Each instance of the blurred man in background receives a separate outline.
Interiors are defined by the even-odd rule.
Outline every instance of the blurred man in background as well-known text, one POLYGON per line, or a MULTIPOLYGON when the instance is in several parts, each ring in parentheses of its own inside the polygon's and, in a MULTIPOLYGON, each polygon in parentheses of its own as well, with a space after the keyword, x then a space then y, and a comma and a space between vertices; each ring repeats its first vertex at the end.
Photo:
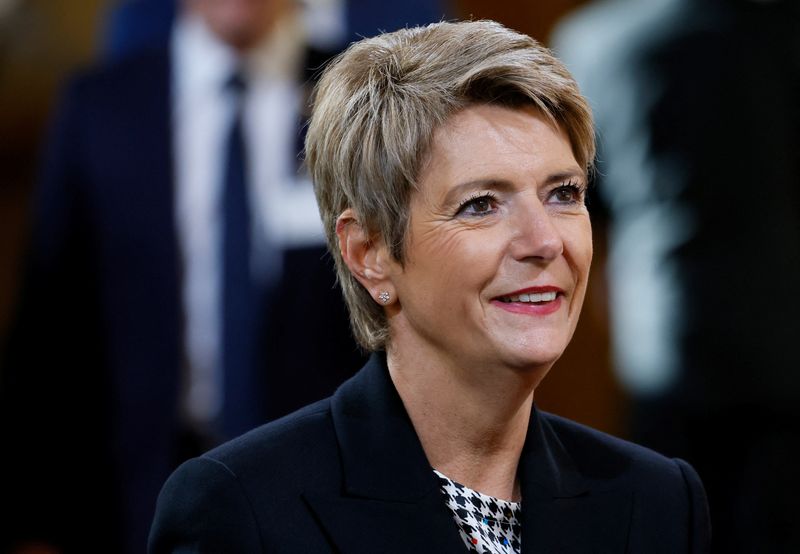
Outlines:
POLYGON ((592 3, 566 21, 556 34, 555 48, 573 72, 594 107, 599 135, 598 192, 610 215, 609 256, 610 303, 616 368, 632 399, 632 439, 672 456, 684 457, 696 467, 708 490, 714 536, 713 549, 718 553, 799 552, 800 479, 795 465, 800 449, 800 353, 795 344, 800 336, 800 299, 794 283, 800 282, 800 108, 800 6, 793 1, 709 0, 608 0, 592 3))
POLYGON ((42 170, 25 289, 9 341, 2 376, 2 439, 8 450, 2 488, 7 517, 2 530, 3 548, 39 547, 41 552, 143 552, 158 489, 180 460, 329 393, 361 364, 322 244, 323 239, 310 183, 298 176, 301 130, 309 76, 324 58, 308 50, 297 6, 290 0, 184 0, 168 45, 91 70, 73 80, 63 95, 42 170))

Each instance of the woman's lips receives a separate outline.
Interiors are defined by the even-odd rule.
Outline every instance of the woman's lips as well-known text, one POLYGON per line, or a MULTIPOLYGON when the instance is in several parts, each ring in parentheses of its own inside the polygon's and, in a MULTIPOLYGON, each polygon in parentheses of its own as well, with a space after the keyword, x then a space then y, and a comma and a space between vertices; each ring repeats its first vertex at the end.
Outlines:
POLYGON ((524 289, 502 296, 495 298, 491 302, 498 307, 510 312, 531 315, 547 315, 556 311, 560 308, 563 296, 563 290, 554 286, 543 286, 541 287, 531 287, 524 289))

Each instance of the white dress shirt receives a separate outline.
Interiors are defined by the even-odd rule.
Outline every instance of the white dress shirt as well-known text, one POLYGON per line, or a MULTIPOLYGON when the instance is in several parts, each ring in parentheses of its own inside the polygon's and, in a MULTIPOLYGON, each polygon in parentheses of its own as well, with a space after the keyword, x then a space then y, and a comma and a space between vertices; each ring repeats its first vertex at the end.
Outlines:
POLYGON ((303 61, 302 27, 293 19, 282 20, 269 36, 243 57, 219 40, 198 16, 185 15, 176 23, 171 46, 173 74, 173 113, 176 229, 183 260, 182 298, 184 307, 184 326, 186 370, 182 390, 182 411, 190 422, 201 425, 211 422, 219 415, 224 397, 221 371, 222 185, 227 139, 234 111, 234 98, 224 85, 237 67, 241 68, 247 79, 247 91, 243 101, 243 122, 247 151, 249 197, 251 213, 252 266, 255 280, 265 284, 277 279, 281 273, 279 254, 283 249, 325 243, 311 183, 297 173, 297 156, 300 104, 304 100, 298 79, 303 61))

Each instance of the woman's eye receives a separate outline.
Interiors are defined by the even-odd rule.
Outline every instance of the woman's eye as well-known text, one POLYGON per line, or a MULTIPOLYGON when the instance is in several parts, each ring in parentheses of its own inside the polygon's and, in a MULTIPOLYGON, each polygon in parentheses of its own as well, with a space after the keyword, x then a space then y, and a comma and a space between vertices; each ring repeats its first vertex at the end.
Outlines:
POLYGON ((475 197, 468 200, 461 204, 457 212, 457 215, 471 215, 476 216, 485 215, 493 212, 495 208, 495 199, 490 195, 482 195, 484 196, 475 197))
POLYGON ((583 189, 577 185, 573 184, 566 184, 558 187, 552 191, 551 196, 556 203, 565 204, 570 204, 581 203, 583 200, 583 189))

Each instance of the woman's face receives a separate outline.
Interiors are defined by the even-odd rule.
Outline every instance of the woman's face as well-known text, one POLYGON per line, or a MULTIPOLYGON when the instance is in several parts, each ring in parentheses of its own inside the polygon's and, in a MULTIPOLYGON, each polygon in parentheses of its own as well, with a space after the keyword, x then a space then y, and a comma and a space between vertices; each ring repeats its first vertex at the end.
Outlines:
POLYGON ((449 360, 461 366, 478 364, 483 367, 500 364, 515 368, 548 367, 561 355, 573 334, 583 302, 592 252, 591 227, 584 199, 587 178, 573 155, 567 135, 554 127, 534 108, 513 109, 478 104, 456 114, 435 133, 430 158, 421 173, 419 190, 412 194, 405 266, 392 265, 391 274, 398 301, 389 311, 393 348, 410 348, 449 360))

